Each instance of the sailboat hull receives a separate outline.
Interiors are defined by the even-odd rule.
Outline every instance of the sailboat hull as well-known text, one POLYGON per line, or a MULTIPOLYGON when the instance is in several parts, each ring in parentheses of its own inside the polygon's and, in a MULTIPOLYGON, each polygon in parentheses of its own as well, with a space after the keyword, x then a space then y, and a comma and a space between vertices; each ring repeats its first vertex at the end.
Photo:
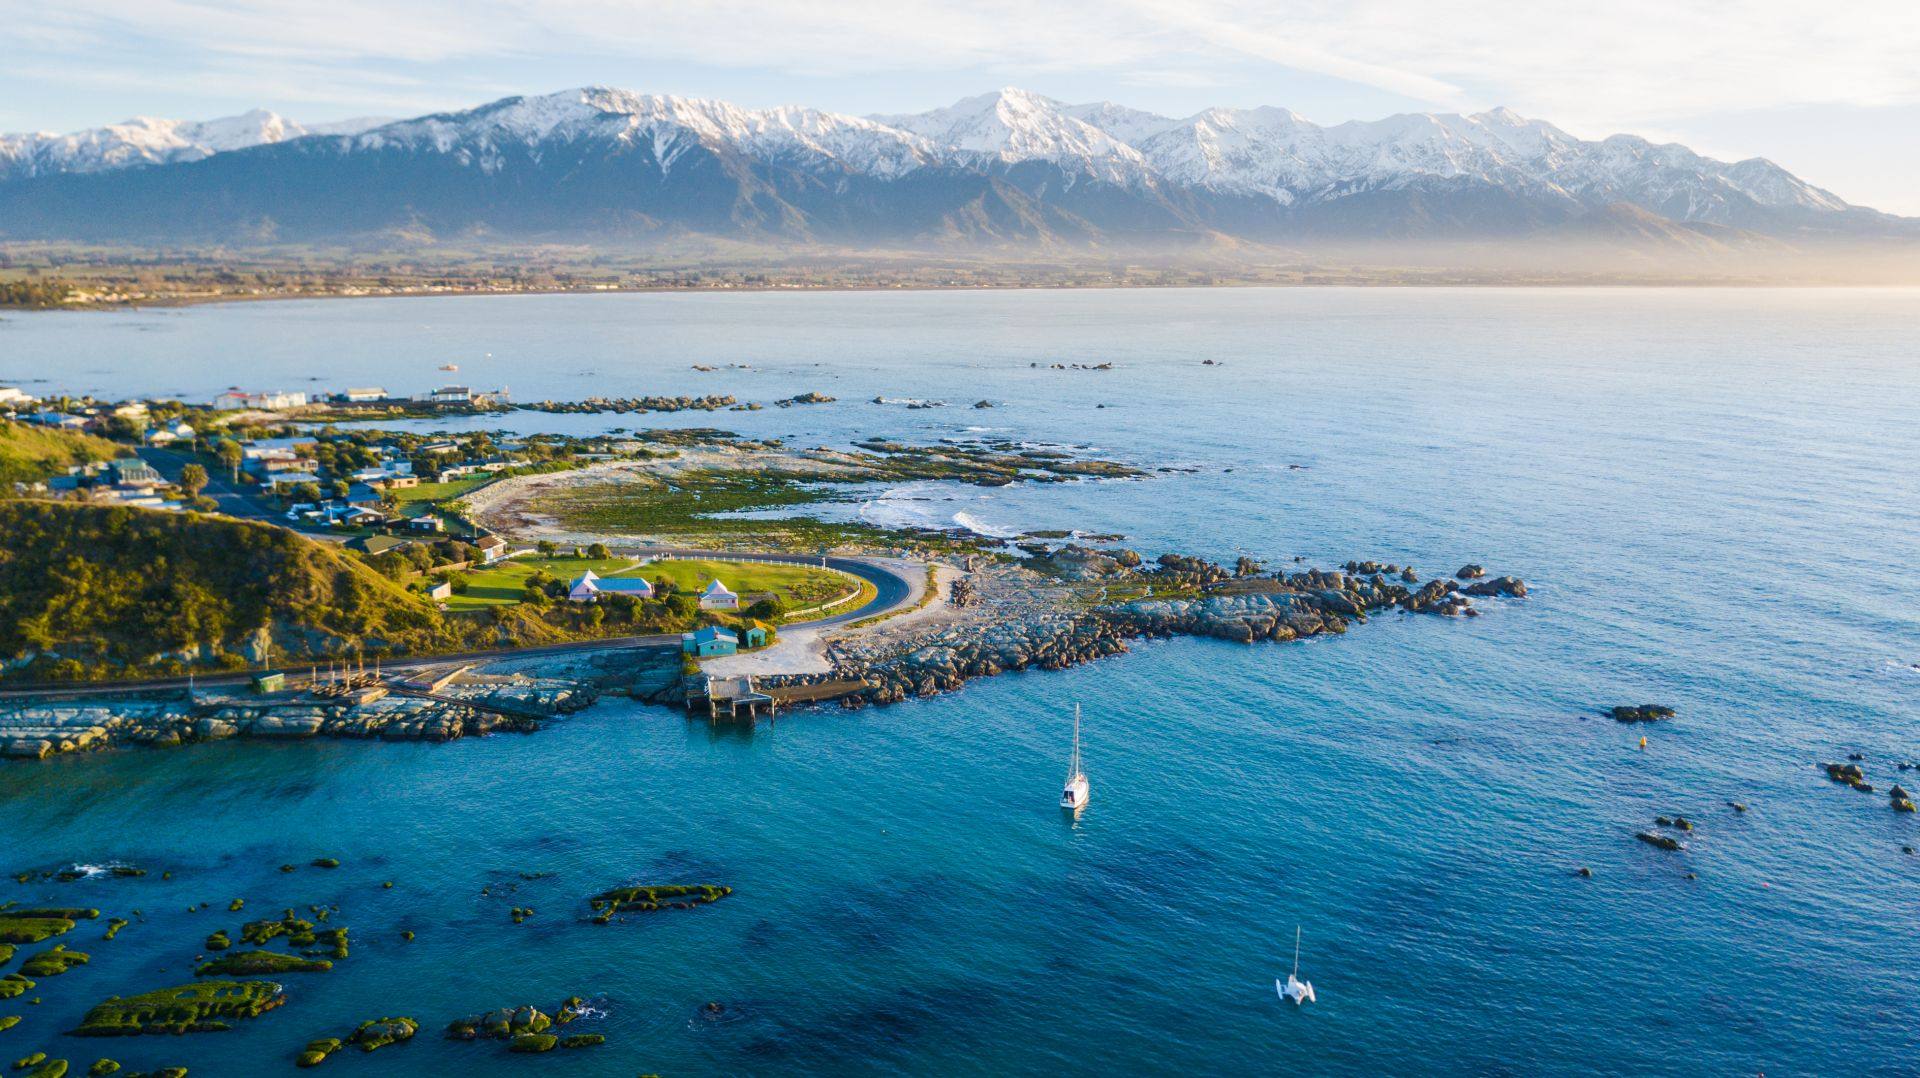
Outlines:
POLYGON ((1090 798, 1090 786, 1084 776, 1076 776, 1074 780, 1070 781, 1063 791, 1059 804, 1062 809, 1077 810, 1084 807, 1090 798))

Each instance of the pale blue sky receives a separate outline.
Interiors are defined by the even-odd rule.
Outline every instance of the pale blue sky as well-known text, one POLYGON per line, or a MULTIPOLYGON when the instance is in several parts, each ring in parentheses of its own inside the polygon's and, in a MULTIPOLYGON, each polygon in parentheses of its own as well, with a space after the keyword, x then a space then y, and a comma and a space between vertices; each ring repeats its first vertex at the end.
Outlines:
POLYGON ((1073 101, 1105 99, 1178 116, 1212 105, 1283 105, 1322 123, 1408 111, 1469 111, 1504 104, 1590 138, 1622 131, 1681 141, 1717 157, 1765 156, 1854 202, 1920 216, 1920 11, 1911 0, 1692 2, 1535 0, 1524 5, 1473 0, 850 0, 831 3, 752 3, 739 0, 329 0, 0 0, 0 130, 73 130, 142 115, 206 118, 263 106, 304 122, 371 114, 403 116, 592 83, 731 100, 746 106, 798 103, 856 114, 919 110, 1009 84, 1073 101))

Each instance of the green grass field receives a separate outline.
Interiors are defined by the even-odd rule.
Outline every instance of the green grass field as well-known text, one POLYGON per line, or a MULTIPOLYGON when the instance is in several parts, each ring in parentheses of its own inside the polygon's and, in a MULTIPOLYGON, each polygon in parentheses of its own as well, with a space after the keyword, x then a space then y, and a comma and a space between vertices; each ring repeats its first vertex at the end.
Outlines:
POLYGON ((408 517, 423 515, 428 512, 434 504, 457 499, 493 481, 496 477, 492 475, 475 475, 438 483, 422 483, 417 486, 393 491, 401 513, 408 517))
MULTIPOLYGON (((789 608, 805 608, 828 602, 861 589, 872 591, 871 585, 859 584, 838 573, 800 565, 712 560, 669 559, 651 562, 636 572, 650 581, 669 579, 683 592, 697 594, 716 576, 744 598, 763 592, 777 594, 789 608)), ((567 581, 590 569, 600 576, 633 575, 634 560, 621 558, 599 560, 564 556, 551 558, 521 557, 462 574, 466 582, 465 594, 455 594, 447 603, 451 612, 520 603, 528 578, 541 571, 567 581)))

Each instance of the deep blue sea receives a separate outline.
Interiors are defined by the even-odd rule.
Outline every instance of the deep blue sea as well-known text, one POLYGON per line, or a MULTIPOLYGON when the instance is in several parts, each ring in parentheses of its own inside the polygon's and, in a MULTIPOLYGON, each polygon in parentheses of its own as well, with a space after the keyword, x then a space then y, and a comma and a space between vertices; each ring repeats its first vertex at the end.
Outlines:
POLYGON ((195 1078, 283 1073, 303 1042, 385 1014, 415 1015, 428 1031, 412 1043, 326 1063, 340 1074, 1713 1074, 1920 1074, 1920 855, 1920 819, 1827 781, 1817 764, 1856 752, 1883 791, 1920 741, 1920 291, 1222 289, 1209 291, 627 295, 309 301, 115 313, 12 315, 0 324, 0 384, 206 399, 223 387, 421 390, 449 378, 527 398, 725 392, 761 402, 817 389, 838 403, 749 413, 488 419, 522 429, 713 425, 812 444, 979 435, 1072 444, 1169 472, 1144 481, 1001 489, 911 487, 854 508, 875 519, 1120 532, 1143 553, 1411 562, 1430 576, 1472 561, 1526 578, 1533 594, 1465 622, 1394 614, 1304 645, 1161 641, 1077 670, 989 678, 950 696, 860 713, 795 713, 753 730, 714 730, 665 710, 605 703, 538 734, 444 744, 228 744, 0 766, 0 870, 124 859, 154 870, 146 879, 0 886, 0 899, 145 911, 110 944, 89 924, 70 940, 93 964, 42 984, 0 1051, 191 1066, 195 1078), (234 896, 253 914, 337 902, 354 951, 333 973, 290 978, 290 1004, 229 1033, 87 1042, 59 1035, 96 999, 178 981, 234 896), (595 998, 607 1046, 531 1059, 437 1037, 452 1017, 572 994, 595 998), (585 895, 634 880, 726 882, 736 893, 719 905, 599 926, 583 922, 585 895), (1075 702, 1084 704, 1092 805, 1077 824, 1054 808, 1075 702), (1299 1010, 1275 998, 1299 924, 1319 1002, 1299 1010), (1633 833, 1674 812, 1698 821, 1683 853, 1644 846, 1633 833), (1671 702, 1681 717, 1647 730, 1598 717, 1601 706, 1671 702), (945 399, 950 407, 910 411, 872 397, 945 399), (328 854, 344 867, 278 872, 328 854))

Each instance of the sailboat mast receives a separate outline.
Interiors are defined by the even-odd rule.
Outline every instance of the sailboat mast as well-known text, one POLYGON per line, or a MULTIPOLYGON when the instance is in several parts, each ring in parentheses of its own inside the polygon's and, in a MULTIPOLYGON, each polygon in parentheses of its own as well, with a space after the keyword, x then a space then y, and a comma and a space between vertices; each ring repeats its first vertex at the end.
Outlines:
POLYGON ((1075 710, 1074 743, 1069 775, 1069 780, 1081 773, 1080 750, 1080 736, 1081 706, 1076 702, 1075 710))

